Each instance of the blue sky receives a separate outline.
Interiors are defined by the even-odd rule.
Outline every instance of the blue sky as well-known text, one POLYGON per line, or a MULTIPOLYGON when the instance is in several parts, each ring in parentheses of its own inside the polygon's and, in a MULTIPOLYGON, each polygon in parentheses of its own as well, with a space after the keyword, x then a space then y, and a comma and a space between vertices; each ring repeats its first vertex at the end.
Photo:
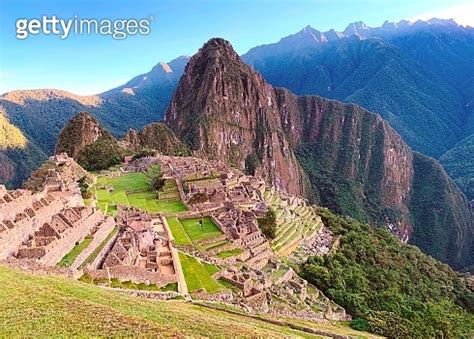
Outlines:
POLYGON ((370 26, 379 26, 386 20, 393 21, 433 17, 452 17, 460 23, 474 25, 472 17, 472 1, 414 0, 361 0, 357 1, 341 0, 187 0, 112 0, 108 1, 98 0, 0 0, 0 93, 16 89, 57 88, 80 94, 92 94, 101 92, 122 84, 134 76, 149 71, 158 61, 169 61, 181 55, 192 55, 206 41, 213 36, 227 38, 241 55, 256 45, 278 41, 282 37, 296 32, 308 24, 321 31, 330 29, 343 30, 349 23, 361 20, 370 26), (119 41, 107 36, 94 35, 86 36, 71 36, 64 41, 55 36, 36 35, 24 40, 16 39, 15 21, 22 18, 38 18, 55 15, 63 19, 73 18, 76 13, 79 18, 112 19, 139 19, 153 17, 150 34, 146 36, 138 35, 119 41))

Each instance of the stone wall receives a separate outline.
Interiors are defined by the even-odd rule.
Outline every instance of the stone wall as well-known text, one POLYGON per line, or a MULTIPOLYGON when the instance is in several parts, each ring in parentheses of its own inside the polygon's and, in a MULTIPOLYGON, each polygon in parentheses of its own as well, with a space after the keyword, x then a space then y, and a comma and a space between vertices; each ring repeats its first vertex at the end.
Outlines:
POLYGON ((120 229, 119 231, 115 233, 115 234, 102 249, 98 254, 94 260, 86 266, 86 270, 95 270, 99 269, 106 257, 114 245, 119 236, 120 232, 120 229))
POLYGON ((102 242, 111 232, 115 226, 115 222, 112 217, 108 217, 101 223, 97 231, 93 234, 93 239, 87 248, 82 251, 76 258, 70 268, 73 270, 77 270, 78 268, 88 257, 102 242))
POLYGON ((176 178, 172 177, 172 179, 176 181, 177 188, 180 196, 180 198, 182 202, 187 208, 191 210, 190 206, 187 203, 185 197, 185 195, 181 181, 176 178))
POLYGON ((138 283, 155 284, 159 287, 163 287, 170 283, 177 281, 176 274, 171 275, 163 274, 159 272, 152 272, 145 269, 133 266, 114 266, 106 269, 94 270, 86 270, 85 272, 90 276, 95 279, 104 279, 115 278, 121 281, 131 281, 134 283, 138 283))
POLYGON ((174 269, 176 277, 176 280, 178 284, 178 292, 184 295, 188 295, 188 290, 181 264, 181 261, 180 261, 178 252, 174 245, 174 243, 170 242, 170 247, 173 264, 174 269))
MULTIPOLYGON (((64 208, 64 203, 59 200, 54 200, 47 206, 42 207, 40 210, 36 211, 36 215, 32 218, 27 217, 20 222, 15 224, 15 228, 7 229, 0 233, 0 259, 4 259, 13 254, 23 242, 27 240, 29 236, 39 229, 43 224, 51 220, 52 216, 60 212, 64 208)), ((11 205, 13 211, 21 207, 11 205)), ((27 205, 21 205, 22 211, 29 206, 27 205)), ((1 218, 4 218, 3 213, 1 218)))
POLYGON ((123 294, 132 295, 141 298, 149 299, 154 300, 167 300, 174 299, 181 295, 180 293, 171 291, 165 292, 153 291, 131 290, 115 288, 110 288, 113 290, 123 294))
POLYGON ((54 266, 70 251, 74 248, 76 242, 81 242, 90 232, 95 225, 100 222, 103 217, 102 213, 99 211, 95 211, 78 225, 67 229, 61 234, 61 238, 54 241, 45 247, 46 253, 40 260, 43 264, 54 266))
POLYGON ((72 278, 76 278, 74 274, 71 269, 61 267, 45 265, 33 259, 18 259, 11 257, 0 261, 0 265, 11 268, 19 269, 26 272, 41 275, 52 275, 65 277, 72 278))

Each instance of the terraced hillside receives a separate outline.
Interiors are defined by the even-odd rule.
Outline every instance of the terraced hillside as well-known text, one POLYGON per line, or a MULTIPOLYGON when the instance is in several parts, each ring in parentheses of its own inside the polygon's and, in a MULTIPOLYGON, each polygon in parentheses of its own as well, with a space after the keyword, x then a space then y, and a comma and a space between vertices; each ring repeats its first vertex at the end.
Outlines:
POLYGON ((286 256, 292 253, 300 245, 303 240, 307 240, 316 236, 323 226, 321 219, 315 212, 313 206, 308 206, 300 199, 282 196, 278 193, 266 190, 264 196, 265 200, 275 212, 277 221, 277 225, 276 236, 271 243, 272 249, 280 256, 286 256))
POLYGON ((165 302, 139 299, 89 284, 52 276, 47 277, 33 275, 0 266, 0 282, 3 287, 0 291, 0 320, 2 337, 122 337, 139 336, 148 337, 183 337, 187 336, 224 337, 228 336, 251 337, 315 337, 314 334, 290 328, 299 326, 312 329, 315 333, 359 336, 368 335, 339 325, 315 324, 298 324, 294 321, 282 326, 245 316, 178 301, 169 301, 165 302))

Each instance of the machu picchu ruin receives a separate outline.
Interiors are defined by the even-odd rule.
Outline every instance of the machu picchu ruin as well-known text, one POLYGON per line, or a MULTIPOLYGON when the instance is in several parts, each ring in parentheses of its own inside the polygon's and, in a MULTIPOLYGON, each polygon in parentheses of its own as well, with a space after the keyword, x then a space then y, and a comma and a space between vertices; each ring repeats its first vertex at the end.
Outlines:
POLYGON ((73 159, 62 153, 53 157, 25 183, 25 189, 10 191, 1 186, 0 210, 2 217, 2 259, 11 265, 57 269, 81 281, 124 291, 141 290, 156 298, 167 299, 181 296, 185 299, 227 304, 253 314, 270 314, 290 316, 320 321, 349 319, 343 308, 333 303, 314 287, 298 276, 282 258, 288 258, 305 244, 315 239, 322 228, 321 221, 303 198, 289 195, 268 185, 259 177, 248 175, 224 163, 193 157, 168 156, 157 154, 125 159, 123 164, 94 173, 83 170, 73 159), (259 221, 271 208, 276 214, 276 236, 272 240, 262 233, 259 221))

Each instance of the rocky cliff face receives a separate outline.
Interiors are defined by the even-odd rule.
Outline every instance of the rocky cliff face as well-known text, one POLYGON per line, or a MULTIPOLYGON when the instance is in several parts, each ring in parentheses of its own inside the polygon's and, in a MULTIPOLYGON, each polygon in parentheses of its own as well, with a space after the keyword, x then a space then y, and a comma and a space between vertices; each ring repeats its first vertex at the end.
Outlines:
POLYGON ((225 160, 238 167, 265 177, 269 182, 293 194, 304 194, 339 213, 352 216, 375 225, 386 225, 404 241, 408 241, 411 234, 425 233, 423 241, 413 240, 425 251, 458 268, 469 265, 474 259, 472 253, 474 234, 471 214, 466 200, 435 161, 425 162, 416 157, 402 139, 382 118, 355 105, 348 105, 314 96, 296 96, 284 89, 275 89, 241 60, 229 43, 221 39, 212 39, 190 60, 165 116, 166 124, 199 156, 225 160), (424 211, 431 187, 446 187, 438 192, 436 206, 424 211), (430 220, 435 222, 432 228, 428 227, 430 220), (441 207, 443 219, 438 219, 441 207), (308 177, 311 186, 305 186, 308 177))
POLYGON ((128 148, 138 152, 143 149, 152 149, 166 155, 186 156, 191 154, 187 146, 179 140, 167 126, 163 123, 153 123, 147 125, 139 132, 133 129, 129 130, 124 137, 124 140, 127 144, 128 148))
POLYGON ((304 176, 281 127, 280 117, 276 103, 276 93, 271 86, 267 84, 261 76, 245 65, 229 43, 221 39, 212 39, 190 60, 180 81, 171 103, 165 115, 165 122, 197 155, 226 161, 253 174, 260 175, 276 186, 294 194, 304 194, 304 176))
POLYGON ((311 179, 315 200, 344 214, 349 214, 373 224, 389 224, 393 231, 406 240, 411 227, 407 205, 413 174, 412 157, 411 151, 398 134, 378 115, 373 114, 356 105, 349 105, 315 96, 296 96, 284 89, 276 89, 278 106, 282 123, 282 128, 291 144, 296 150, 300 161, 311 179), (336 186, 341 186, 340 190, 335 190, 336 186))

